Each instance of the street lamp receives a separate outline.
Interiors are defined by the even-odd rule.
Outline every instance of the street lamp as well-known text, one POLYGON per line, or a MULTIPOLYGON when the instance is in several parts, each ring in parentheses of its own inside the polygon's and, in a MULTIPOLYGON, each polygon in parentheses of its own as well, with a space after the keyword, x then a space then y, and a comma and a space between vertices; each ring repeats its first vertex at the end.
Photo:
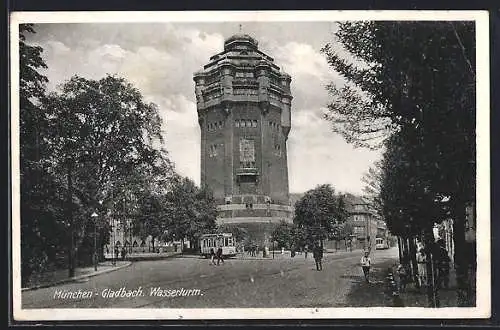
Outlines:
POLYGON ((92 219, 93 217, 94 227, 94 257, 93 255, 94 261, 94 268, 96 272, 97 270, 97 248, 97 229, 96 231, 97 225, 97 218, 98 216, 96 212, 93 212, 91 216, 92 219))
POLYGON ((115 220, 116 219, 112 218, 111 231, 112 229, 113 242, 111 254, 112 256, 112 265, 114 266, 116 265, 115 254, 116 245, 115 240, 115 220))

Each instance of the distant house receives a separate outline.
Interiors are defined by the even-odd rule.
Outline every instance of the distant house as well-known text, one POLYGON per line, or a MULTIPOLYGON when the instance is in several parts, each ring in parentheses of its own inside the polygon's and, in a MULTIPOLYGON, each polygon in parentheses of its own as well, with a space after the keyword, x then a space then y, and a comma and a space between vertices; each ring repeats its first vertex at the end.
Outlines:
MULTIPOLYGON (((372 208, 369 201, 366 198, 348 193, 344 195, 345 197, 346 208, 349 215, 347 220, 351 225, 352 229, 352 233, 350 238, 354 249, 359 248, 368 248, 370 245, 374 250, 376 239, 380 237, 387 239, 388 235, 387 227, 384 221, 379 218, 377 214, 372 208)), ((305 195, 302 193, 290 193, 290 203, 294 212, 296 203, 305 195)), ((328 244, 333 246, 335 244, 328 244)))
POLYGON ((346 194, 345 199, 346 207, 349 214, 348 222, 350 222, 354 231, 351 236, 353 248, 366 248, 370 247, 374 249, 377 236, 378 237, 385 237, 387 234, 387 229, 384 222, 379 219, 377 213, 371 208, 370 203, 367 199, 360 196, 356 196, 352 194, 346 194))

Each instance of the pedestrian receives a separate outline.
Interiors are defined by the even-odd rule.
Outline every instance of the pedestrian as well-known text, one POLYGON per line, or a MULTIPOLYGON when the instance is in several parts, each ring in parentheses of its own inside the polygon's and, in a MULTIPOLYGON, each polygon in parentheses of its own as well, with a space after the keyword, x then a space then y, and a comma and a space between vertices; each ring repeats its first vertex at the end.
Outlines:
POLYGON ((213 248, 211 248, 210 251, 210 256, 211 264, 216 265, 215 262, 215 253, 213 248))
POLYGON ((115 247, 115 251, 114 252, 115 256, 115 260, 117 260, 119 256, 119 251, 118 247, 115 247))
POLYGON ((122 261, 123 260, 125 260, 126 252, 126 251, 125 247, 122 247, 121 254, 122 261))
POLYGON ((223 264, 224 262, 224 260, 222 254, 223 252, 222 247, 219 246, 217 250, 216 256, 217 258, 217 265, 219 265, 219 263, 221 260, 223 264))
POLYGON ((322 270, 322 264, 323 250, 319 244, 316 244, 313 249, 313 257, 315 260, 317 272, 322 270))
POLYGON ((397 273, 399 278, 399 282, 400 292, 404 292, 406 288, 406 285, 408 281, 408 278, 406 269, 401 263, 399 266, 398 264, 397 273))
POLYGON ((366 282, 369 282, 369 275, 371 264, 371 260, 369 256, 369 252, 367 251, 365 251, 364 255, 361 259, 361 264, 364 275, 366 282))
POLYGON ((307 258, 308 250, 308 246, 305 246, 304 250, 305 258, 306 260, 307 258))
POLYGON ((418 281, 419 287, 423 287, 426 286, 427 280, 427 267, 426 262, 427 264, 427 258, 424 250, 422 245, 416 256, 417 263, 418 277, 418 281))

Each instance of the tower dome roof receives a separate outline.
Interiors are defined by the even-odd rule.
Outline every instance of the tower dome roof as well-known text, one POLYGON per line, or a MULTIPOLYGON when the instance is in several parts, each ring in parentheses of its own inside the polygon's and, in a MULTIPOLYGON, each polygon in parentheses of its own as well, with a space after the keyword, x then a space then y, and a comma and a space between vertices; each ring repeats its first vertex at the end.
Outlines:
POLYGON ((240 44, 246 44, 252 48, 255 49, 258 47, 258 43, 256 39, 247 34, 236 34, 226 39, 224 43, 224 47, 226 50, 231 49, 233 45, 240 44))

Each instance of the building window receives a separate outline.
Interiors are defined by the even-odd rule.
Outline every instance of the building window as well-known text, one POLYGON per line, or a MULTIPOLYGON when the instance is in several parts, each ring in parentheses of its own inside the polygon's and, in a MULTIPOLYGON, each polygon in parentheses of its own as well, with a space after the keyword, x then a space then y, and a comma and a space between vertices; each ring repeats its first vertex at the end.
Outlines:
POLYGON ((215 144, 213 144, 209 146, 209 157, 216 157, 217 155, 217 145, 215 144))
POLYGON ((235 127, 237 127, 237 128, 241 126, 239 125, 239 123, 240 125, 239 120, 235 120, 235 127))
POLYGON ((241 127, 244 127, 242 128, 246 127, 246 121, 245 120, 241 120, 241 127))
POLYGON ((252 127, 252 122, 249 120, 247 120, 246 123, 246 127, 252 127))
POLYGON ((281 156, 281 146, 278 144, 276 144, 275 147, 275 155, 279 157, 281 156))
POLYGON ((257 126, 257 120, 253 120, 252 123, 252 127, 256 128, 257 126))

